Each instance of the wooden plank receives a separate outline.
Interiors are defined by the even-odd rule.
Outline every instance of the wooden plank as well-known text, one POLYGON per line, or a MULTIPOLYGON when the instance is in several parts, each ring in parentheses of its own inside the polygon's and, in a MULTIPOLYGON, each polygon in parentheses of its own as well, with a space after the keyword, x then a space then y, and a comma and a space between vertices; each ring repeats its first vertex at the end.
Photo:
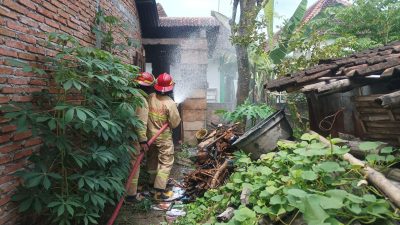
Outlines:
POLYGON ((388 94, 382 95, 376 98, 375 101, 377 103, 381 105, 382 107, 387 108, 392 108, 400 106, 400 90, 388 94))
POLYGON ((390 119, 389 115, 382 114, 370 115, 365 115, 361 114, 360 116, 361 120, 366 121, 390 121, 390 119))
POLYGON ((382 108, 382 107, 374 102, 364 101, 359 101, 355 102, 355 104, 357 108, 362 107, 378 108, 382 108))
POLYGON ((333 91, 350 86, 351 86, 352 82, 348 79, 343 79, 345 80, 334 81, 336 82, 329 83, 323 86, 318 88, 317 90, 320 94, 320 92, 329 91, 333 91))
POLYGON ((378 97, 382 95, 383 94, 372 94, 374 95, 359 96, 355 96, 355 101, 373 101, 378 97))
POLYGON ((371 121, 366 121, 365 124, 367 128, 400 128, 400 121, 381 121, 377 122, 371 121))
POLYGON ((396 128, 390 128, 384 127, 386 128, 381 128, 369 127, 371 128, 367 128, 367 132, 373 134, 393 134, 400 135, 400 129, 396 128))
POLYGON ((361 113, 387 113, 388 111, 387 109, 379 108, 362 107, 357 107, 357 111, 361 113))

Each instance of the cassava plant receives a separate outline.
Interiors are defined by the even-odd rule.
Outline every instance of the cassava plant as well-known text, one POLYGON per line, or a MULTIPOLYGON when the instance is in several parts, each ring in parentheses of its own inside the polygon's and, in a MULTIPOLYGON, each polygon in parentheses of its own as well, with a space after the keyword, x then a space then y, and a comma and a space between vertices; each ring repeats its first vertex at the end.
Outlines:
POLYGON ((266 104, 252 104, 247 101, 245 103, 237 107, 234 111, 230 112, 229 112, 225 110, 217 110, 215 113, 219 115, 222 115, 222 118, 228 122, 232 122, 233 123, 238 122, 242 122, 242 123, 246 122, 246 120, 250 121, 252 126, 254 126, 259 119, 264 119, 271 115, 274 111, 271 107, 266 104))
POLYGON ((46 64, 46 70, 31 67, 18 62, 13 63, 24 67, 26 71, 51 74, 55 84, 51 92, 45 91, 35 94, 34 103, 24 105, 13 103, 9 104, 9 111, 5 116, 13 120, 18 126, 19 130, 31 129, 35 135, 41 137, 43 143, 39 151, 33 154, 29 159, 32 163, 32 168, 20 171, 16 175, 21 177, 23 182, 17 193, 13 196, 13 200, 18 202, 20 212, 31 212, 44 221, 39 224, 96 224, 106 204, 113 204, 124 191, 123 183, 130 169, 130 155, 135 151, 132 146, 132 142, 136 140, 134 128, 142 125, 135 115, 135 108, 143 103, 136 96, 140 93, 132 79, 138 74, 138 68, 124 63, 109 52, 97 48, 81 46, 75 39, 66 34, 49 34, 49 42, 59 51, 54 58, 50 58, 46 64))

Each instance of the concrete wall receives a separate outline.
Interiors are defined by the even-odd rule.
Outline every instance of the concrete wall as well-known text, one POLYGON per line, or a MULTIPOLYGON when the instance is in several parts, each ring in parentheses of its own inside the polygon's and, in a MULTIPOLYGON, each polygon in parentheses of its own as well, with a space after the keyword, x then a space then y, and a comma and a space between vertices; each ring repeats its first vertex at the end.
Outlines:
MULTIPOLYGON (((95 37, 91 30, 95 17, 97 5, 101 6, 107 15, 113 15, 120 18, 122 22, 129 26, 125 27, 118 27, 115 32, 117 41, 122 41, 126 35, 138 43, 138 48, 133 47, 118 53, 125 62, 138 65, 142 65, 144 61, 141 43, 141 34, 136 6, 134 1, 130 0, 33 0, 1 0, 0 5, 0 104, 5 104, 10 101, 21 102, 30 102, 32 93, 44 89, 48 89, 52 82, 50 77, 46 75, 40 76, 10 65, 8 59, 16 59, 30 63, 40 65, 44 60, 45 56, 53 56, 57 53, 51 49, 47 48, 46 32, 53 32, 64 33, 74 36, 82 45, 89 46, 95 45, 95 37)), ((20 181, 12 175, 16 171, 29 166, 26 158, 34 152, 39 150, 42 140, 33 136, 31 131, 17 132, 15 125, 10 125, 8 120, 0 116, 0 225, 16 224, 19 218, 17 206, 10 199, 20 181)))

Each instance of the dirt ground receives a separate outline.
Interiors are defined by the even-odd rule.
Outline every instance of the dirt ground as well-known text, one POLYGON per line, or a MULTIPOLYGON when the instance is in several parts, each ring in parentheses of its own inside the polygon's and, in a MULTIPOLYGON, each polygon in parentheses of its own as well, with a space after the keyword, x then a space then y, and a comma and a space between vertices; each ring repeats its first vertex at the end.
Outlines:
MULTIPOLYGON (((117 219, 114 225, 158 225, 162 222, 166 222, 165 217, 165 211, 160 211, 150 210, 147 212, 142 212, 144 211, 138 212, 135 208, 135 206, 129 205, 124 205, 121 210, 117 219)), ((170 177, 178 181, 178 180, 182 179, 184 173, 187 173, 190 169, 188 166, 182 165, 179 155, 175 154, 175 162, 173 167, 171 173, 170 177)))

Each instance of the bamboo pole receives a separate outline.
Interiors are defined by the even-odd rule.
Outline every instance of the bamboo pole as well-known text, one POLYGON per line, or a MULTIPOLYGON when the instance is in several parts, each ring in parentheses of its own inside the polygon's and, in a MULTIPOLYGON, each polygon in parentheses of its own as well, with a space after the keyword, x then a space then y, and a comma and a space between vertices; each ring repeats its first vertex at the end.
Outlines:
MULTIPOLYGON (((361 166, 362 168, 361 172, 368 180, 370 182, 384 193, 390 201, 394 203, 396 206, 400 208, 400 189, 398 188, 389 180, 381 173, 370 167, 364 162, 356 158, 352 155, 348 153, 347 153, 343 155, 343 159, 349 162, 350 164, 355 165, 361 166)), ((311 134, 315 134, 319 136, 320 141, 326 144, 330 145, 330 141, 325 138, 317 133, 313 131, 310 131, 311 134)))

